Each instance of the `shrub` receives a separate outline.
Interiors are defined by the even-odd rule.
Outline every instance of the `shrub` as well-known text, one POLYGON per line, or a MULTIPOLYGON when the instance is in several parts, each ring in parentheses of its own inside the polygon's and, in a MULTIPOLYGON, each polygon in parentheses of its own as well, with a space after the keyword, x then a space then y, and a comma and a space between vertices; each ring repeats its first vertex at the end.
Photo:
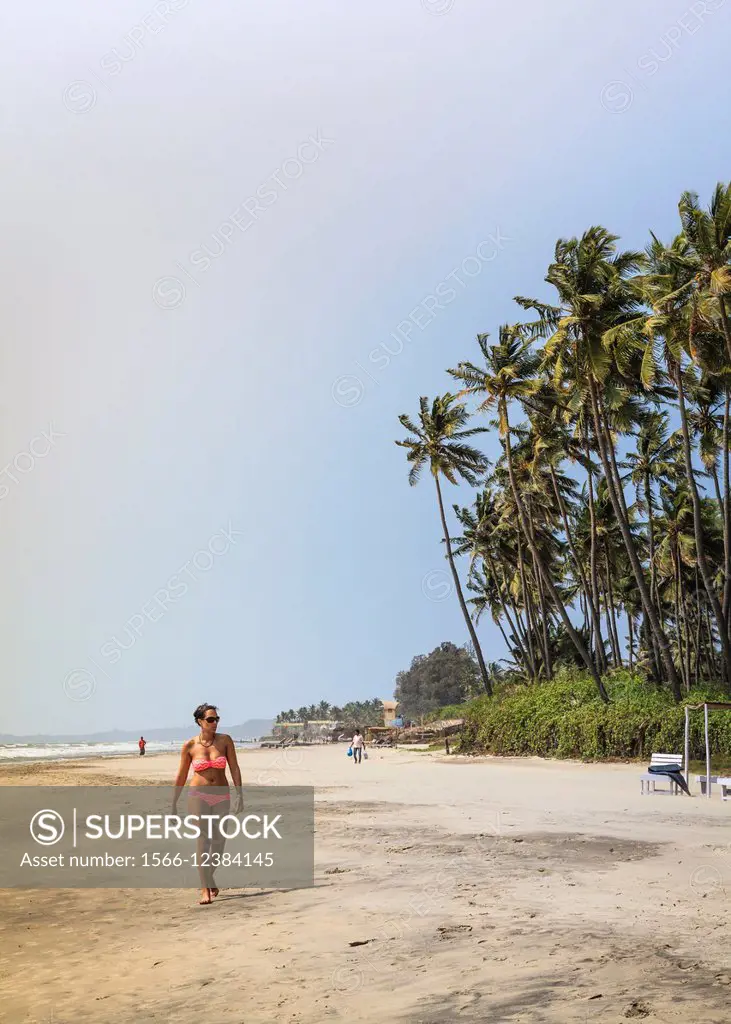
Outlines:
MULTIPOLYGON (((595 760, 606 758, 649 758, 652 752, 682 752, 684 740, 684 707, 674 703, 670 694, 625 671, 614 672, 604 680, 612 703, 601 702, 590 676, 574 668, 559 670, 553 681, 538 685, 501 687, 493 698, 481 697, 466 704, 440 709, 439 718, 465 718, 459 744, 460 752, 485 752, 507 756, 534 755, 549 757, 595 760)), ((731 713, 710 713, 709 736, 712 753, 731 757, 731 713)), ((703 715, 695 712, 691 717, 690 743, 691 759, 704 757, 703 715)), ((683 703, 697 704, 707 700, 727 700, 719 691, 700 690, 689 693, 683 703)))

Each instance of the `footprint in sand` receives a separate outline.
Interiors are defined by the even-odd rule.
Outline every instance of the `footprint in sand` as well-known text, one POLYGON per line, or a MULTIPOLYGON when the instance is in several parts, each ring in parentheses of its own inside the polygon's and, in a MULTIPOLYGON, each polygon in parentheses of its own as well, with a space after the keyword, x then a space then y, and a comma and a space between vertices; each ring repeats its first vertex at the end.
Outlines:
POLYGON ((624 1013, 625 1018, 644 1018, 649 1016, 652 1011, 648 1003, 642 1000, 633 1000, 624 1013))
POLYGON ((439 934, 441 939, 449 939, 455 937, 460 934, 468 933, 472 931, 472 925, 460 924, 461 925, 441 926, 436 929, 439 934))

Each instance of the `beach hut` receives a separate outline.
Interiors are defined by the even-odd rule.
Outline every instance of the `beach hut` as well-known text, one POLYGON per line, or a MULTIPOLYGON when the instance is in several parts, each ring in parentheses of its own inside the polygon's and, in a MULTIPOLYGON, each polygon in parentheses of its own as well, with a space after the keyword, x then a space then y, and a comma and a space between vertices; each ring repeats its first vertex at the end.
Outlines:
MULTIPOLYGON (((731 711, 731 703, 725 702, 705 702, 701 704, 685 705, 684 764, 685 762, 686 783, 689 779, 690 741, 689 731, 690 711, 703 709, 704 715, 704 728, 706 771, 705 776, 698 776, 702 787, 705 780, 706 795, 710 800, 712 784, 709 736, 709 710, 720 710, 731 711)), ((716 779, 722 786, 724 798, 731 779, 716 779)))
POLYGON ((383 727, 391 727, 396 725, 397 714, 399 705, 397 701, 389 700, 382 700, 383 708, 383 727))

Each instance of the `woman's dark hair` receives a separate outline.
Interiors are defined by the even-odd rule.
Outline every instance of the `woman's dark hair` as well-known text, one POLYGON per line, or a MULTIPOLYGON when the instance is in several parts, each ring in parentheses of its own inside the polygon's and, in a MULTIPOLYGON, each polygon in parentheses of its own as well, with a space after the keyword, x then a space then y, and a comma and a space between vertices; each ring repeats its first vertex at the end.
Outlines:
POLYGON ((218 715, 218 708, 210 704, 206 703, 198 706, 193 713, 194 720, 197 722, 201 719, 205 718, 206 714, 209 710, 213 710, 218 715))

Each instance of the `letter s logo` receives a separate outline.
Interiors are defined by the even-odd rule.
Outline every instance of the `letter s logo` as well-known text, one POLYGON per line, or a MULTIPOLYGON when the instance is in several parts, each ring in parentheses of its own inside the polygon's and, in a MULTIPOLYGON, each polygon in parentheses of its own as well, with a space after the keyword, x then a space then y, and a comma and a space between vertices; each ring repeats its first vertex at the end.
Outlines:
POLYGON ((44 809, 37 812, 30 821, 30 832, 35 841, 41 845, 50 846, 60 841, 65 831, 65 825, 62 817, 56 810, 44 809))

